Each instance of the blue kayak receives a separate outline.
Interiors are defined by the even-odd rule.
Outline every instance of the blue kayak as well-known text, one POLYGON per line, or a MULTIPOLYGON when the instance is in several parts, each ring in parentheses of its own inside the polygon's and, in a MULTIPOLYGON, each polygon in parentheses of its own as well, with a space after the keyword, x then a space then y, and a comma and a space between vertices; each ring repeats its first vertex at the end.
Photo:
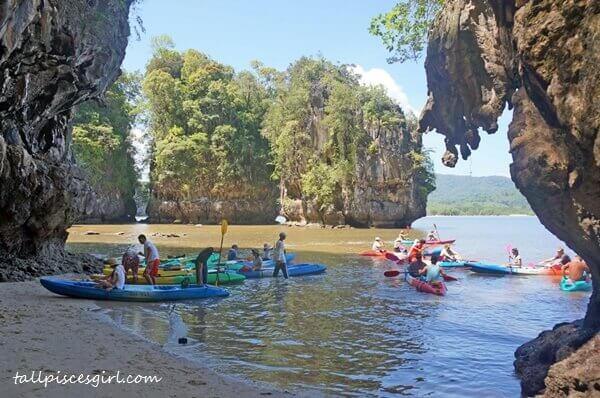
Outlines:
POLYGON ((430 249, 428 250, 426 249, 423 254, 425 256, 431 256, 435 255, 436 256, 440 256, 442 251, 442 248, 439 248, 435 249, 430 249))
POLYGON ((95 287, 97 283, 93 282, 70 281, 52 278, 41 278, 40 281, 43 286, 50 291, 57 294, 70 297, 100 300, 152 302, 161 301, 187 300, 214 297, 225 297, 230 294, 227 290, 211 286, 205 286, 191 285, 185 288, 179 285, 161 285, 157 286, 145 285, 125 285, 123 289, 114 289, 110 291, 95 287))
POLYGON ((569 292, 578 291, 592 291, 592 283, 591 279, 582 280, 574 282, 571 282, 567 277, 563 277, 560 282, 560 290, 569 292))
POLYGON ((439 264, 438 265, 443 268, 465 268, 470 267, 472 263, 471 263, 464 261, 441 261, 437 263, 439 264))
MULTIPOLYGON (((326 266, 319 264, 314 264, 304 263, 302 264, 294 264, 287 267, 288 271, 288 275, 291 277, 320 274, 326 272, 326 266)), ((237 271, 249 279, 254 278, 273 277, 274 267, 267 267, 257 271, 237 271)), ((282 277, 282 271, 278 274, 282 277)))
POLYGON ((503 275, 510 274, 510 268, 503 265, 492 264, 488 264, 476 262, 471 262, 467 264, 473 272, 490 274, 503 275))
MULTIPOLYGON (((286 264, 291 265, 297 254, 293 253, 289 253, 287 254, 286 255, 286 264)), ((273 260, 263 260, 263 267, 269 267, 273 268, 275 264, 273 260)), ((244 266, 248 266, 252 267, 253 263, 252 261, 241 261, 240 263, 244 265, 244 266)))

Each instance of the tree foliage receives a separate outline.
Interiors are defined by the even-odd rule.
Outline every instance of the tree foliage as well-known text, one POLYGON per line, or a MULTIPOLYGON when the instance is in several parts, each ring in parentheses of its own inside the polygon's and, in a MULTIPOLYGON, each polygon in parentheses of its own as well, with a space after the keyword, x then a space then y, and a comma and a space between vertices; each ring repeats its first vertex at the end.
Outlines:
POLYGON ((124 73, 108 90, 105 97, 104 104, 93 101, 89 101, 79 106, 75 117, 73 131, 73 150, 75 158, 96 190, 114 193, 118 192, 124 197, 133 197, 137 185, 138 173, 133 157, 135 150, 129 138, 130 131, 134 124, 138 113, 137 103, 140 95, 139 75, 124 73))
POLYGON ((373 18, 370 25, 369 32, 374 35, 380 37, 387 50, 392 54, 388 59, 388 63, 401 62, 419 59, 426 45, 427 36, 430 25, 443 4, 444 0, 401 0, 391 10, 386 13, 381 14, 373 18))
POLYGON ((192 196, 239 196, 268 190, 272 184, 270 180, 271 172, 268 141, 260 134, 261 124, 268 105, 268 92, 253 74, 246 72, 236 73, 231 67, 221 64, 194 49, 178 53, 169 37, 161 37, 153 40, 153 57, 148 63, 143 83, 143 89, 146 96, 150 131, 153 141, 153 157, 151 175, 154 191, 159 193, 161 197, 179 200, 192 196))

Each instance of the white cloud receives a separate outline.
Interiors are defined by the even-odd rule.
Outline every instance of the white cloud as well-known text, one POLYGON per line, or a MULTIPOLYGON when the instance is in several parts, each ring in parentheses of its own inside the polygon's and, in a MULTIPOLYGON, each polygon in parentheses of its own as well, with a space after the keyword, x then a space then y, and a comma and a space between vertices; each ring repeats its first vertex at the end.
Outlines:
POLYGON ((373 68, 366 71, 361 65, 357 65, 350 67, 351 71, 360 76, 360 84, 367 86, 376 86, 380 85, 383 86, 389 96, 397 102, 405 111, 409 111, 415 114, 418 114, 414 107, 410 103, 408 97, 401 86, 395 82, 394 78, 386 71, 380 68, 373 68))

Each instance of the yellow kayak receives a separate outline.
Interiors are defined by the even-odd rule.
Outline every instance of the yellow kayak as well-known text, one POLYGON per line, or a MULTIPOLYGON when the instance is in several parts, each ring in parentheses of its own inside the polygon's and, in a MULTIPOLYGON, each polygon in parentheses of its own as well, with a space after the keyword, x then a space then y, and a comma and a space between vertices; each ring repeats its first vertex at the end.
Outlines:
MULTIPOLYGON (((194 271, 190 270, 181 270, 177 271, 159 271, 159 275, 155 279, 157 285, 165 285, 180 284, 187 280, 187 283, 194 284, 196 283, 196 276, 194 271)), ((241 283, 246 279, 244 275, 239 274, 235 272, 227 271, 218 273, 218 284, 230 284, 241 283)), ((213 271, 209 271, 208 276, 208 284, 217 284, 217 272, 213 271)), ((143 276, 143 270, 138 275, 137 284, 147 284, 146 280, 143 276)), ((126 277, 126 283, 131 284, 134 282, 133 276, 129 272, 126 277)), ((96 280, 110 274, 110 273, 103 275, 92 275, 92 279, 96 280)))
MULTIPOLYGON (((166 270, 159 268, 157 277, 166 277, 185 276, 190 274, 195 270, 187 268, 172 270, 166 270)), ((113 271, 112 267, 106 267, 102 270, 104 275, 110 275, 113 271)), ((143 278, 143 274, 146 269, 143 267, 138 269, 138 276, 143 278)), ((127 277, 129 277, 132 273, 128 272, 127 277)))

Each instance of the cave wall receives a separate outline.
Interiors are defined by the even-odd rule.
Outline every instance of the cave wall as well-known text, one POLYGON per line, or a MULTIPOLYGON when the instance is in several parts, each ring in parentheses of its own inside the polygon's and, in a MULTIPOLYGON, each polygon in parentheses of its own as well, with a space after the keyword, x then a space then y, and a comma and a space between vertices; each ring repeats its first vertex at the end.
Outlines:
MULTIPOLYGON (((90 207, 94 196, 72 156, 70 147, 73 110, 74 105, 102 94, 119 75, 129 33, 128 16, 131 0, 2 0, 0 4, 0 132, 0 256, 0 266, 6 278, 10 278, 11 267, 17 267, 11 259, 60 257, 67 235, 66 228, 90 207)), ((28 274, 44 273, 44 267, 35 267, 28 274)))
MULTIPOLYGON (((421 131, 434 130, 444 135, 447 149, 442 162, 451 167, 457 163, 459 154, 465 159, 479 146, 479 130, 496 133, 497 120, 506 105, 515 108, 508 135, 513 162, 510 168, 512 179, 527 199, 542 223, 588 263, 592 271, 594 287, 584 322, 577 325, 575 333, 588 338, 600 329, 600 134, 600 105, 594 100, 600 96, 600 2, 592 0, 538 1, 458 0, 445 3, 430 32, 426 64, 429 98, 421 118, 421 131)), ((541 336, 537 346, 545 355, 537 355, 535 349, 521 350, 516 363, 517 372, 523 379, 524 392, 530 394, 544 389, 544 376, 552 362, 562 359, 559 353, 561 344, 544 345, 541 336), (526 367, 539 365, 541 357, 550 359, 534 373, 526 367)))

